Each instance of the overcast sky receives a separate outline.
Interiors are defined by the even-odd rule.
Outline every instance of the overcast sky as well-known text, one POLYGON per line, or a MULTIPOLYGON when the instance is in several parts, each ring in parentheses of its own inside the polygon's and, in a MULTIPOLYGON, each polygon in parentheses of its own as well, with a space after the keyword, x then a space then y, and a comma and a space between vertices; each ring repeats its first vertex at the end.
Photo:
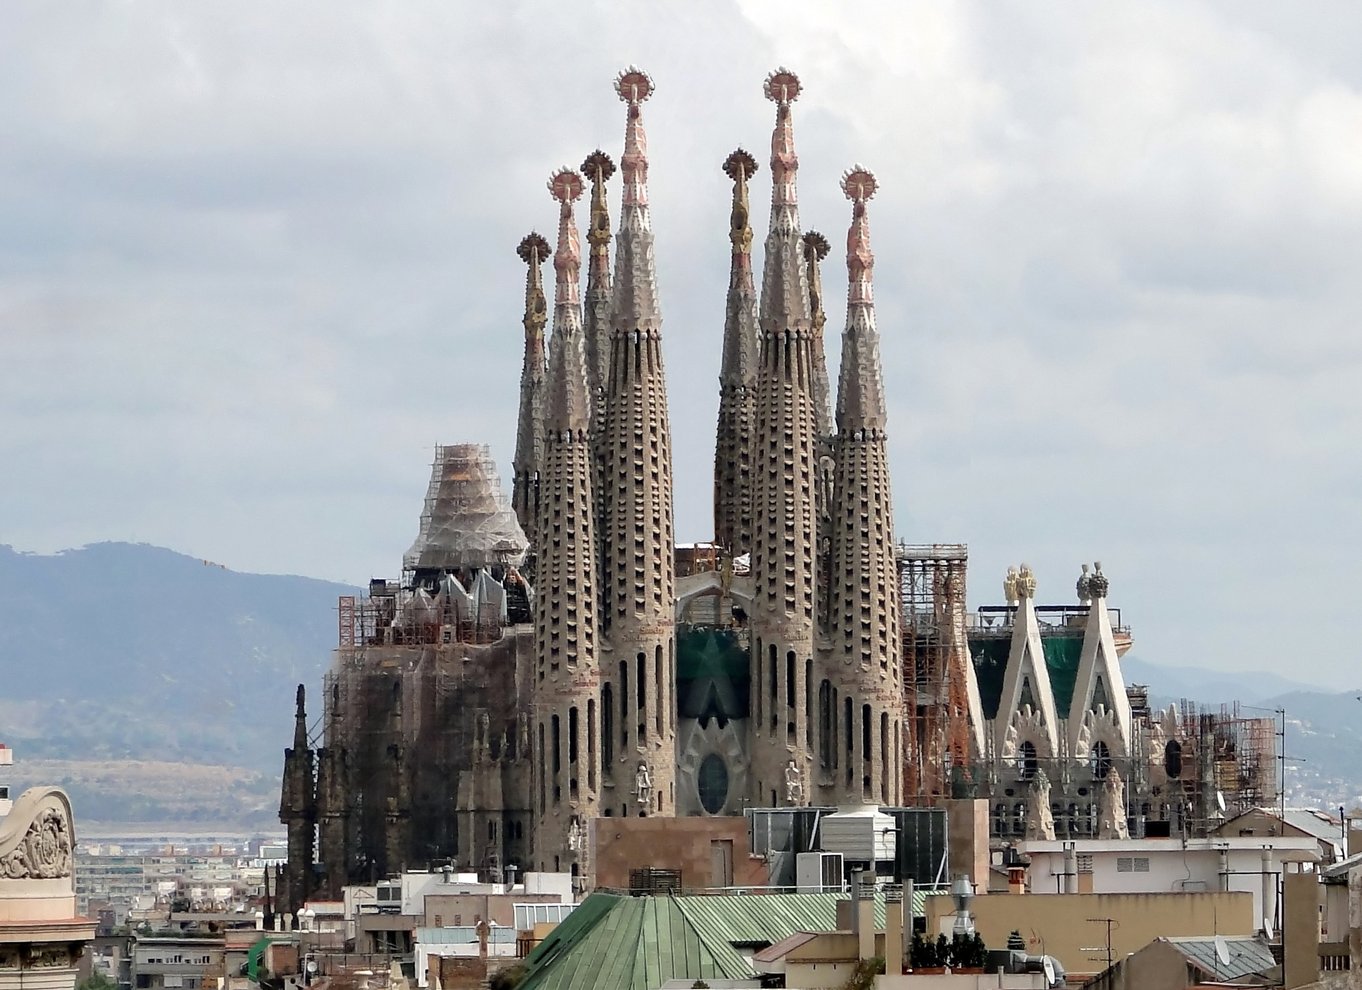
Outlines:
POLYGON ((0 543, 42 552, 103 540, 150 541, 246 571, 289 572, 356 582, 395 573, 416 529, 434 444, 488 441, 509 485, 521 353, 522 235, 556 224, 545 179, 600 145, 618 159, 625 115, 610 86, 618 68, 635 61, 657 81, 645 112, 675 456, 678 539, 709 539, 714 422, 728 256, 726 154, 742 144, 763 164, 752 186, 757 244, 765 234, 772 107, 760 94, 767 71, 788 64, 805 84, 795 112, 803 224, 828 234, 829 359, 839 353, 848 207, 836 184, 845 167, 862 161, 881 181, 871 212, 899 536, 911 542, 968 542, 971 603, 996 602, 1007 564, 1031 563, 1044 601, 1071 601, 1079 562, 1100 557, 1142 657, 1156 663, 1267 671, 1346 688, 1359 683, 1348 611, 1362 534, 1362 277, 1362 8, 1353 3, 811 3, 709 0, 682 3, 8 2, 0 21, 0 543))

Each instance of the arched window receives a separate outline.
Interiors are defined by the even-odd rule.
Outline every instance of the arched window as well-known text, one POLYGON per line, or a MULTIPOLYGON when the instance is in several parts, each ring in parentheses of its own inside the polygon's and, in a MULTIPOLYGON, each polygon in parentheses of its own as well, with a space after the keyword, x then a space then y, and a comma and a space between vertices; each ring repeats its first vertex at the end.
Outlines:
POLYGON ((1096 781, 1103 781, 1112 767, 1112 761, 1109 749, 1105 742, 1099 740, 1092 748, 1090 755, 1090 769, 1096 781))
POLYGON ((1037 751, 1033 743, 1028 740, 1022 743, 1018 750, 1016 761, 1016 768, 1019 779, 1023 781, 1029 781, 1035 777, 1038 767, 1037 751))
POLYGON ((1164 767, 1169 780, 1178 780, 1182 772, 1182 746, 1177 740, 1171 740, 1165 745, 1164 756, 1164 767))
POLYGON ((818 748, 820 767, 826 769, 831 768, 833 747, 832 726, 833 711, 832 688, 829 680, 823 679, 819 687, 818 694, 818 748))

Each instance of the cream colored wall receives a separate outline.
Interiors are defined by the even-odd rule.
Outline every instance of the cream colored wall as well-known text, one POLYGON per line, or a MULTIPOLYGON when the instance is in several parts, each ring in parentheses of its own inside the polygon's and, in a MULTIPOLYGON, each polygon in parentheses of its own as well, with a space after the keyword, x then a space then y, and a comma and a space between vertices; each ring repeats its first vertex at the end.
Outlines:
MULTIPOLYGON (((1029 953, 1056 956, 1070 974, 1094 974, 1105 968, 1106 925, 1089 919, 1112 918, 1112 957, 1117 960, 1140 949, 1159 936, 1252 935, 1255 930, 1252 895, 1246 892, 1227 893, 977 895, 970 904, 977 929, 991 950, 1005 948, 1009 933, 1016 928, 1027 940, 1029 953), (1102 952, 1085 951, 1102 945, 1102 952)), ((954 907, 951 897, 938 894, 927 899, 926 911, 928 932, 949 931, 954 907)))

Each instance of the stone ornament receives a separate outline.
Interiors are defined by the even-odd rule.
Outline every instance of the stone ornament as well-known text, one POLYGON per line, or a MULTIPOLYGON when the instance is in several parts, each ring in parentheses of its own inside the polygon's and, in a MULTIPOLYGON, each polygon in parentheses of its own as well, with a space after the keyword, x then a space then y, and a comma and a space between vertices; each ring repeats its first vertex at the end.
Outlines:
POLYGON ((1050 807, 1050 783, 1044 769, 1038 769, 1028 788, 1026 804, 1025 838, 1030 841, 1052 841, 1055 837, 1055 828, 1052 811, 1050 807))
POLYGON ((1079 602, 1086 605, 1090 603, 1091 599, 1089 566, 1086 562, 1081 565, 1081 573, 1076 584, 1076 590, 1079 602))
POLYGON ((1088 587, 1091 597, 1098 600, 1106 598, 1109 590, 1109 581, 1102 571, 1101 561, 1093 563, 1094 572, 1089 580, 1088 587))
POLYGON ((71 877, 74 840, 69 801, 60 788, 31 788, 19 798, 10 814, 0 826, 0 878, 15 880, 71 877))
POLYGON ((646 761, 640 761, 635 775, 634 797, 641 808, 645 810, 650 809, 653 790, 653 781, 651 772, 646 761))
POLYGON ((804 790, 802 774, 794 759, 788 761, 784 774, 787 803, 791 806, 799 806, 803 804, 803 794, 804 790))
POLYGON ((1004 598, 1007 605, 1017 605, 1019 600, 1018 583, 1019 576, 1016 567, 1009 567, 1003 581, 1004 598))
POLYGON ((1099 799, 1098 820, 1098 839, 1125 839, 1129 838, 1125 801, 1125 785, 1114 766, 1107 771, 1099 799))
POLYGON ((1037 588, 1037 581, 1033 571, 1028 564, 1022 563, 1017 578, 1017 595, 1023 599, 1034 599, 1037 588))

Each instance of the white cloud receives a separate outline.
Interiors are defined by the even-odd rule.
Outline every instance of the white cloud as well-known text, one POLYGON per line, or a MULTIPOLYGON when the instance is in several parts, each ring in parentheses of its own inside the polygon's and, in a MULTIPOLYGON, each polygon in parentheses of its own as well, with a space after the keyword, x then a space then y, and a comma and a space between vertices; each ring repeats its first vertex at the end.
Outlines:
MULTIPOLYGON (((860 3, 854 16, 836 5, 713 0, 691 5, 227 4, 15 4, 0 45, 0 135, 0 451, 2 539, 32 549, 121 537, 163 543, 235 566, 359 580, 392 570, 414 532, 434 443, 488 440, 503 467, 510 463, 519 362, 520 236, 555 223, 543 181, 599 144, 617 155, 624 115, 609 86, 618 67, 636 60, 659 81, 647 111, 682 539, 707 537, 728 210, 721 160, 738 143, 765 159, 772 113, 759 88, 768 69, 788 63, 806 84, 796 111, 803 219, 840 245, 849 215, 836 178, 854 160, 874 168, 883 186, 872 207, 900 534, 912 540, 969 540, 976 600, 992 599, 1005 564, 1027 558, 1056 597, 1067 598, 1078 560, 1101 555, 1147 659, 1253 669, 1311 659, 1315 678, 1353 676, 1313 621, 1320 590, 1346 587, 1359 530, 1362 347, 1353 326, 1362 298, 1362 76, 1347 42, 1362 26, 1352 5, 1325 5, 1312 21, 1269 4, 1158 2, 1133 5, 860 3)), ((844 272, 837 251, 824 272, 833 299, 844 272)))

